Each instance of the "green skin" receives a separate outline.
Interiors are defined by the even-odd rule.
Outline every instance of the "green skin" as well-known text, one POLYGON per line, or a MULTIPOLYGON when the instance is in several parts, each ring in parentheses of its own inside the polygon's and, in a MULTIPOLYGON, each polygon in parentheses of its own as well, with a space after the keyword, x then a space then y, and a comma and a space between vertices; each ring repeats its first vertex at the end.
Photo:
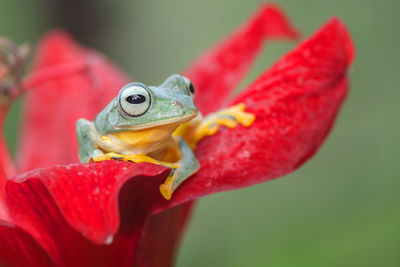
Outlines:
MULTIPOLYGON (((102 136, 120 132, 141 130, 164 125, 170 125, 174 123, 180 124, 188 121, 197 116, 198 111, 193 101, 193 95, 194 91, 190 81, 186 77, 176 74, 166 79, 160 86, 149 86, 139 83, 131 83, 124 86, 120 91, 117 97, 110 102, 96 117, 93 122, 83 119, 77 120, 77 132, 79 147, 79 157, 81 162, 87 162, 94 158, 103 154, 96 136, 102 136), (128 103, 126 99, 132 94, 128 94, 123 90, 130 90, 138 86, 145 89, 149 93, 138 92, 148 100, 150 94, 150 101, 143 103, 128 103), (140 114, 128 114, 127 110, 131 109, 136 109, 138 106, 141 110, 140 114), (122 104, 120 103, 125 103, 125 110, 122 104)), ((183 181, 199 169, 199 163, 192 151, 183 138, 179 139, 179 149, 182 156, 178 163, 182 166, 170 172, 175 177, 174 189, 183 181)), ((111 152, 125 154, 116 147, 111 152)))

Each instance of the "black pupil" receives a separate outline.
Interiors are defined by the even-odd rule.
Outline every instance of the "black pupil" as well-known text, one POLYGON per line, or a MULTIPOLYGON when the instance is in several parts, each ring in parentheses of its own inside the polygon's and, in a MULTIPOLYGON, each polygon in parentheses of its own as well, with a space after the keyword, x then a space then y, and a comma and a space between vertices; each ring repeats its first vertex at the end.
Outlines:
POLYGON ((126 101, 131 104, 139 104, 145 102, 146 98, 146 97, 140 94, 133 94, 131 95, 127 97, 126 96, 126 101))
POLYGON ((192 83, 190 83, 189 88, 190 91, 193 95, 195 92, 195 91, 194 87, 192 83))

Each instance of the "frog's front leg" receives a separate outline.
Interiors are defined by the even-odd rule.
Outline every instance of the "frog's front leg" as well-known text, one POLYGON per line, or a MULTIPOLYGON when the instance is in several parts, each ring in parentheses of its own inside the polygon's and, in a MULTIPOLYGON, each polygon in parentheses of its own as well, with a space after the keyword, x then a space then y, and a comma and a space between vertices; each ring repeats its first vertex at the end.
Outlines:
POLYGON ((79 119, 76 126, 77 130, 77 134, 79 147, 79 158, 81 162, 88 162, 95 158, 100 157, 103 153, 97 146, 95 139, 95 133, 96 131, 93 122, 83 119, 79 119))
POLYGON ((238 104, 218 111, 214 113, 210 114, 206 116, 195 130, 194 139, 194 145, 206 136, 214 135, 218 130, 220 125, 232 128, 236 127, 239 123, 248 128, 255 120, 255 115, 251 113, 245 112, 245 103, 240 103, 238 104))
POLYGON ((183 138, 180 138, 179 143, 179 147, 181 155, 181 159, 178 162, 178 168, 171 172, 170 176, 166 180, 163 184, 161 184, 159 189, 161 193, 167 200, 171 199, 172 194, 177 187, 185 180, 192 175, 198 171, 200 167, 200 165, 192 150, 183 138))

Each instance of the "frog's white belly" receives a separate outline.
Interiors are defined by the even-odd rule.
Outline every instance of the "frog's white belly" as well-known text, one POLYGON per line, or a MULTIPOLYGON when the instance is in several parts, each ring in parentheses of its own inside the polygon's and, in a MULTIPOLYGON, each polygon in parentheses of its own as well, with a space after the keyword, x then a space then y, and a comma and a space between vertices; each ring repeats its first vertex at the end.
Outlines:
POLYGON ((147 154, 163 150, 169 144, 173 141, 172 136, 172 132, 176 129, 177 125, 165 125, 161 127, 155 127, 139 131, 128 131, 110 134, 102 136, 98 134, 96 136, 96 142, 99 148, 105 152, 113 152, 121 154, 141 154, 139 153, 147 154))

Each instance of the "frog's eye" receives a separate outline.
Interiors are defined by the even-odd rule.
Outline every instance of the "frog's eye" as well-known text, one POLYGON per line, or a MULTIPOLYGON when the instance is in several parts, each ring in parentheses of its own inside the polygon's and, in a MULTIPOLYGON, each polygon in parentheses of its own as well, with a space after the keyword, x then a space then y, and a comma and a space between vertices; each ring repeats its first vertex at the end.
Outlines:
POLYGON ((191 81, 187 78, 183 76, 179 76, 184 80, 187 91, 188 94, 193 97, 195 93, 195 89, 191 81))
POLYGON ((189 91, 191 95, 194 95, 195 93, 195 89, 191 81, 189 84, 189 91))
POLYGON ((120 107, 125 114, 135 117, 143 115, 147 111, 150 106, 151 102, 151 96, 147 89, 139 85, 133 85, 122 90, 119 96, 119 101, 120 107))

